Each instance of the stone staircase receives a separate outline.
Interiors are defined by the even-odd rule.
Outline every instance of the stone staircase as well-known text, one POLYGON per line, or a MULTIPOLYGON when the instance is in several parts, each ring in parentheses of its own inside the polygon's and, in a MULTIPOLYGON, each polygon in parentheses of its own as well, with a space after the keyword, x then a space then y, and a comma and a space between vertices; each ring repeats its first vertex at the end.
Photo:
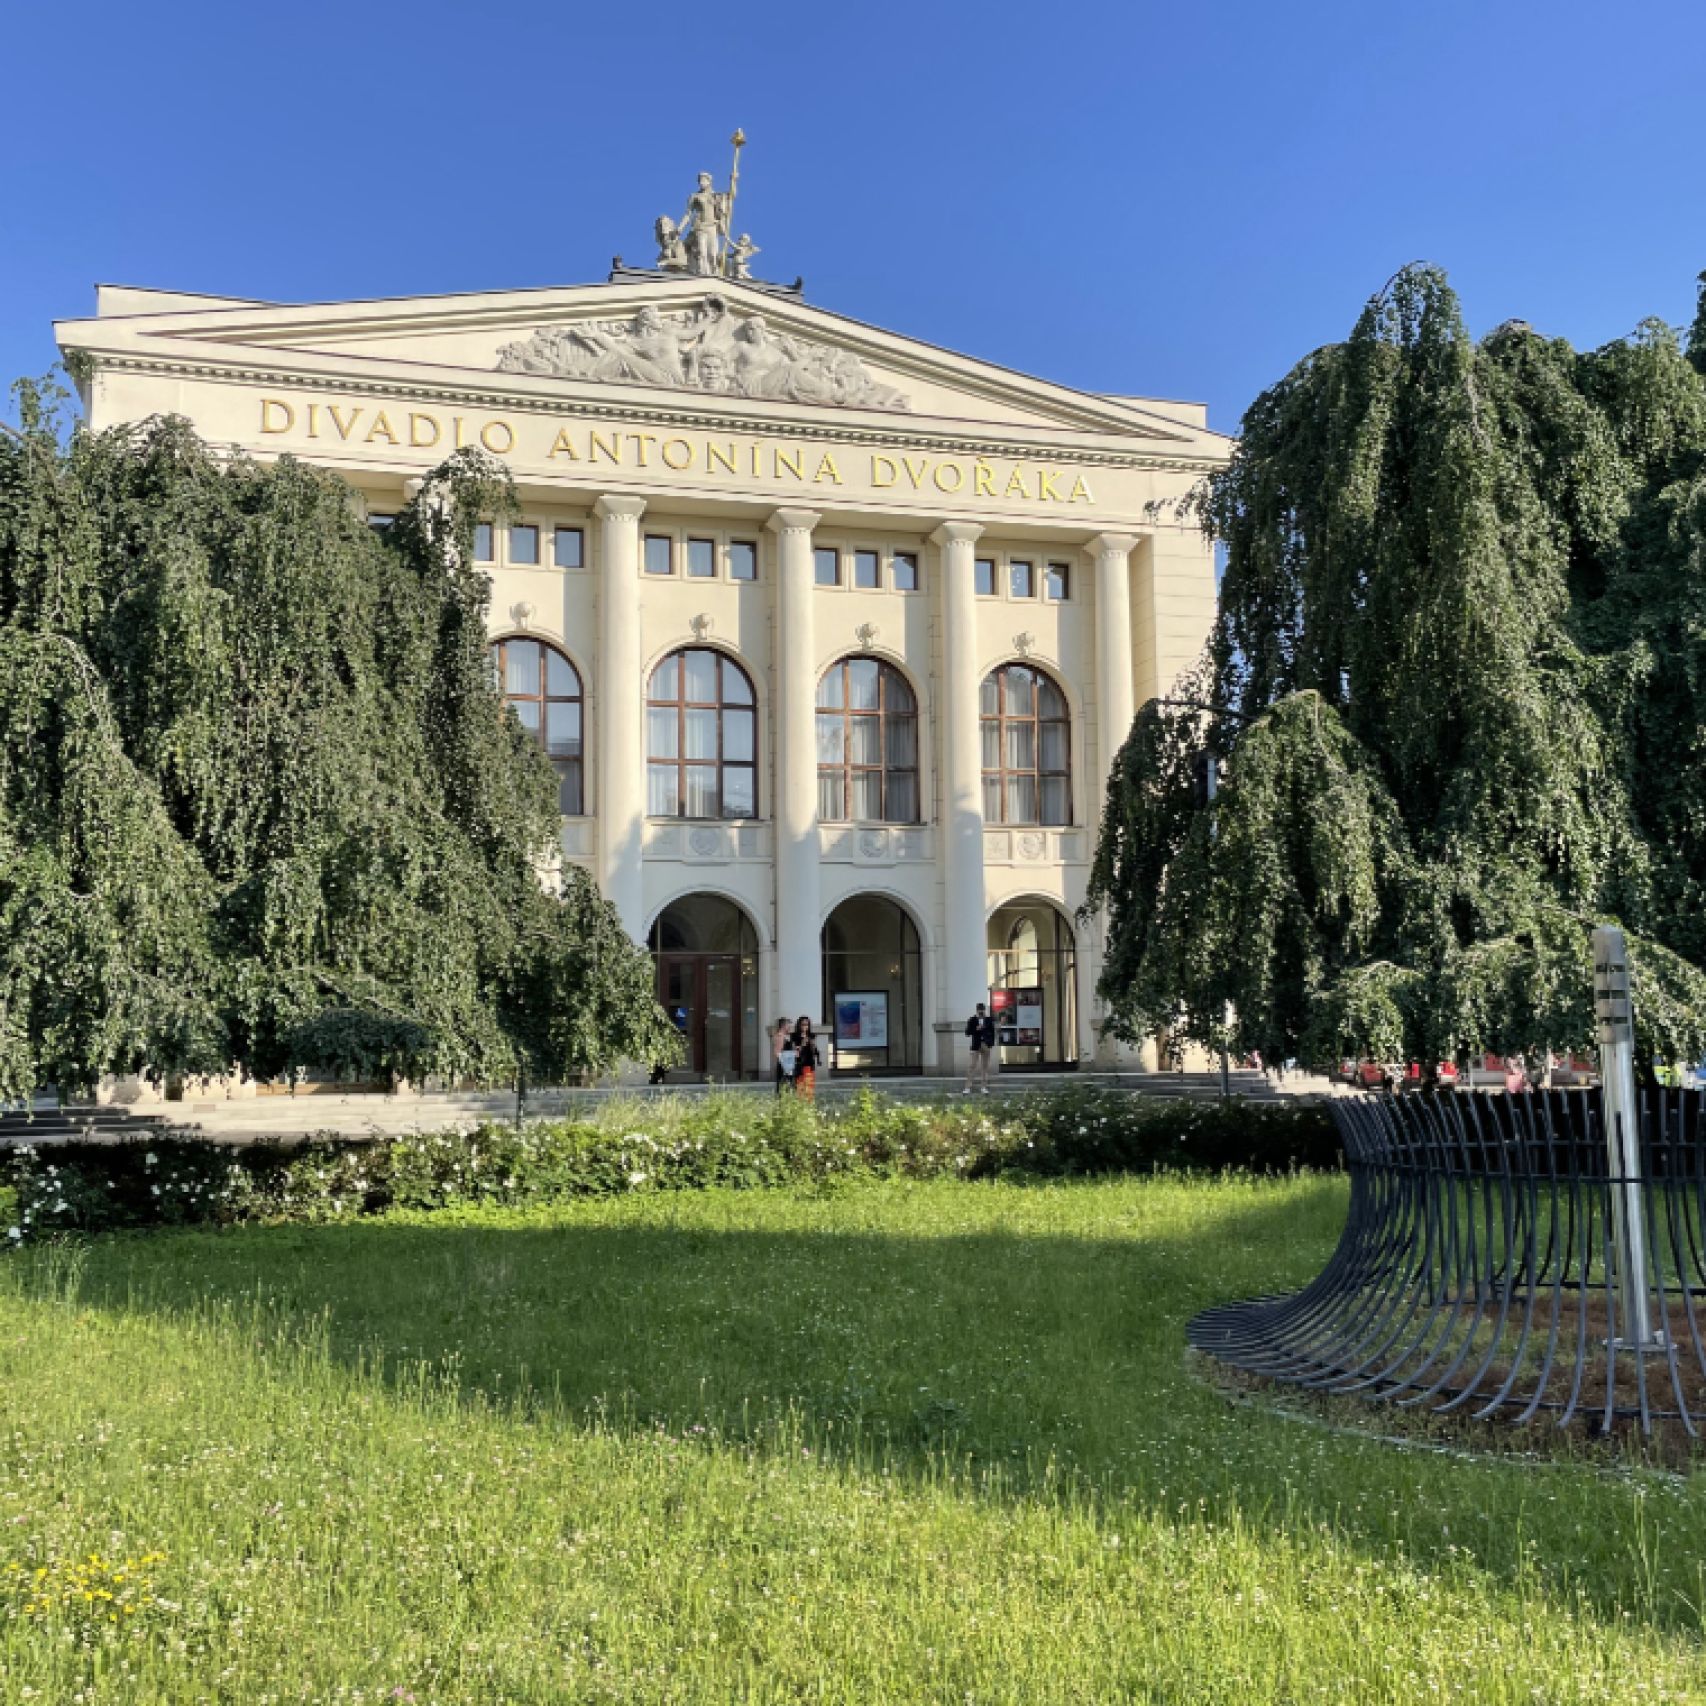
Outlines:
MULTIPOLYGON (((235 1143, 300 1139, 316 1134, 355 1137, 514 1119, 516 1098, 509 1091, 382 1094, 376 1093, 277 1095, 121 1106, 60 1106, 42 1098, 33 1111, 0 1111, 0 1147, 76 1140, 133 1142, 174 1132, 235 1143)), ((1149 1097, 1212 1101, 1223 1093, 1219 1072, 1079 1073, 1003 1073, 992 1083, 991 1099, 1094 1086, 1149 1097)), ((714 1089, 759 1099, 774 1094, 770 1082, 722 1085, 680 1084, 551 1089, 528 1094, 527 1118, 573 1115, 617 1098, 629 1101, 704 1096, 714 1089)), ((867 1087, 892 1100, 912 1102, 959 1099, 963 1088, 960 1078, 934 1077, 819 1079, 818 1100, 831 1105, 848 1101, 867 1087)), ((1229 1073, 1231 1095, 1251 1101, 1275 1102, 1291 1096, 1321 1096, 1336 1092, 1326 1079, 1290 1075, 1283 1085, 1251 1069, 1229 1073)))

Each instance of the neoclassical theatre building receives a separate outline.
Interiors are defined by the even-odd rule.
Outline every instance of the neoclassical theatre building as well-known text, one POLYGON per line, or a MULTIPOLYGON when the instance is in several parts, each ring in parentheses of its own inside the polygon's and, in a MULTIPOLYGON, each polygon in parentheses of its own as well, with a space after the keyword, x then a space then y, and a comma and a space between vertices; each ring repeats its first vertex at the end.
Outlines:
POLYGON ((833 1038, 832 1067, 845 1071, 956 1070, 973 1004, 994 1001, 1006 1068, 1114 1059, 1096 1032, 1097 933, 1074 917, 1084 897, 1107 769, 1138 706, 1198 656, 1213 615, 1212 552, 1174 504, 1231 449, 1195 404, 1074 390, 860 323, 744 274, 668 234, 658 269, 617 268, 604 285, 297 305, 103 286, 94 317, 59 324, 93 427, 180 413, 210 442, 261 458, 302 457, 341 473, 378 527, 454 446, 483 446, 512 472, 523 514, 481 526, 477 550, 492 579, 492 652, 504 693, 558 769, 564 856, 587 867, 657 965, 660 995, 685 1032, 694 1071, 716 1077, 769 1072, 766 1029, 780 1015, 811 1015, 833 1038))

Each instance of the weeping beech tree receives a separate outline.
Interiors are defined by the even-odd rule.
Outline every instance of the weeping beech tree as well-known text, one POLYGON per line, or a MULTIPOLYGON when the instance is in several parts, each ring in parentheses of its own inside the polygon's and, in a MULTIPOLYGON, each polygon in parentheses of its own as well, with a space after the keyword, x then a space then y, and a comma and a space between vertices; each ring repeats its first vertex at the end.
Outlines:
POLYGON ((1514 321, 1474 342, 1442 273, 1407 268, 1368 304, 1347 341, 1316 351, 1251 406, 1234 457, 1191 501, 1226 553, 1219 619, 1198 672, 1139 713, 1111 776, 1089 901, 1108 910, 1109 946, 1101 987, 1115 1032, 1324 1060, 1343 1055, 1431 1062, 1482 1049, 1533 1054, 1592 1041, 1590 923, 1616 919, 1630 934, 1640 1024, 1652 1054, 1693 1059, 1706 1043, 1706 534, 1706 294, 1686 347, 1662 322, 1586 355, 1514 321), (1218 768, 1215 798, 1196 782, 1206 753, 1218 768))
POLYGON ((670 1058, 675 1034, 653 999, 652 969, 584 873, 558 861, 555 775, 495 690, 486 651, 487 581, 471 565, 474 518, 510 504, 502 470, 458 452, 380 538, 363 521, 342 481, 287 458, 270 467, 213 455, 180 419, 96 434, 64 431, 52 387, 19 386, 21 430, 0 439, 0 1100, 22 1097, 44 1083, 77 1090, 110 1073, 275 1073, 302 1066, 362 1077, 435 1074, 491 1082, 557 1081, 629 1058, 670 1058))

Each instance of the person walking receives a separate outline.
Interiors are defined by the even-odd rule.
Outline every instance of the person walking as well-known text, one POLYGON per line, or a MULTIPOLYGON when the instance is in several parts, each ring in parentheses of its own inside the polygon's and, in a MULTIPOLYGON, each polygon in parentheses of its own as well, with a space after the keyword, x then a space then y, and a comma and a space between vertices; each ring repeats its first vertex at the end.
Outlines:
POLYGON ((964 1094, 971 1095, 974 1083, 980 1080, 982 1093, 988 1094, 990 1069, 996 1045, 996 1025, 993 1016, 987 1013, 985 1003, 976 1004, 975 1014, 967 1021, 964 1033, 970 1045, 964 1094))
POLYGON ((792 1037, 795 1060, 793 1074, 793 1083, 797 1094, 809 1101, 815 1099, 815 1081, 817 1068, 820 1063, 820 1054, 811 1019, 803 1015, 798 1021, 792 1037))
POLYGON ((792 1041, 792 1028, 786 1018, 778 1018, 772 1040, 775 1075, 775 1093, 779 1096, 785 1088, 792 1088, 796 1059, 792 1041))

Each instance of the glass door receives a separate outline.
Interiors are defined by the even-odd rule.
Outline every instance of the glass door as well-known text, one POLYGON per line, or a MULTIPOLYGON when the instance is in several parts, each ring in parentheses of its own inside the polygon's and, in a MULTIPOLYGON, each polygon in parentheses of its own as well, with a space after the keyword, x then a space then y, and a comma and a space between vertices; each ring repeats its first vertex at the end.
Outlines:
POLYGON ((705 1073, 705 1037, 703 997, 700 988, 699 955, 665 955, 658 957, 658 999, 685 1041, 687 1047, 680 1067, 698 1074, 705 1073))
POLYGON ((740 960, 735 956, 702 958, 700 965, 702 980, 700 1010, 703 1015, 700 1070, 712 1080, 732 1080, 742 1076, 740 981, 740 960))

